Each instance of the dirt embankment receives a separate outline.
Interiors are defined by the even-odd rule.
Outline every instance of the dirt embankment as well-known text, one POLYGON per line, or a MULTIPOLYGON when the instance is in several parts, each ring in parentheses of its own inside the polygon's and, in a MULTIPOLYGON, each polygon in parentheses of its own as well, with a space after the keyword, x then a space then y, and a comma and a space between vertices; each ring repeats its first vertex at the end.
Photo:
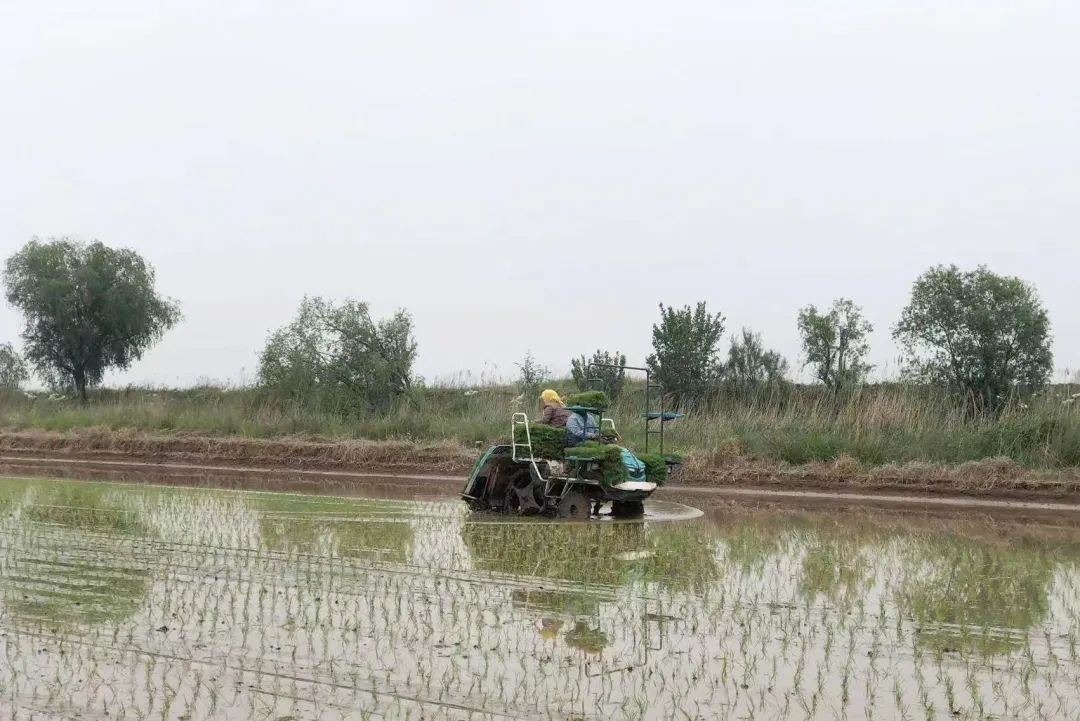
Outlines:
POLYGON ((403 473, 407 472, 464 475, 472 466, 479 454, 456 444, 444 443, 422 445, 405 441, 316 441, 292 438, 260 439, 237 437, 211 437, 181 433, 166 435, 96 429, 66 433, 35 431, 0 431, 0 454, 10 457, 58 457, 76 460, 113 461, 134 461, 165 464, 209 464, 221 466, 258 466, 282 470, 331 470, 403 473))
MULTIPOLYGON (((192 464, 279 471, 333 471, 373 474, 417 474, 465 477, 481 451, 450 443, 423 444, 406 441, 319 441, 293 438, 259 439, 236 437, 211 437, 180 433, 169 435, 95 429, 66 433, 35 431, 0 431, 0 459, 9 463, 22 459, 53 459, 101 463, 192 464)), ((731 450, 689 455, 677 483, 688 486, 753 486, 780 488, 958 494, 989 497, 1080 500, 1080 468, 1051 472, 1032 472, 1007 459, 997 458, 951 466, 919 463, 866 467, 848 456, 833 461, 794 466, 772 461, 752 459, 731 450)))

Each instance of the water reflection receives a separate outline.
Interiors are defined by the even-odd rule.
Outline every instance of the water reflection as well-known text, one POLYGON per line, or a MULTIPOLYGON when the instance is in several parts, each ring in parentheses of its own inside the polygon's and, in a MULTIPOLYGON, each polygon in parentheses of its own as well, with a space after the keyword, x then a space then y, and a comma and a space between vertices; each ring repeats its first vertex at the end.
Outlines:
POLYGON ((1042 623, 1049 609, 1049 597, 1056 561, 1046 549, 1027 543, 1012 543, 986 539, 975 541, 942 535, 909 539, 903 552, 905 576, 903 585, 898 591, 898 605, 921 624, 920 641, 939 651, 976 650, 983 654, 993 654, 1023 648, 1026 632, 1042 623))
POLYGON ((7 718, 91 717, 108 707, 111 718, 281 719, 428 718, 761 718, 792 719, 966 717, 1060 718, 1080 705, 1080 531, 869 513, 798 513, 733 506, 704 520, 672 522, 558 524, 477 522, 457 504, 416 503, 48 482, 13 482, 0 487, 0 704, 7 718))
POLYGON ((2 495, 7 528, 35 531, 12 534, 5 539, 5 560, 2 577, 4 606, 15 619, 56 625, 89 624, 120 621, 134 614, 146 597, 151 581, 150 573, 133 558, 134 547, 139 540, 152 536, 152 531, 133 510, 124 506, 121 498, 104 487, 71 485, 37 486, 12 481, 2 495), (85 553, 89 538, 93 538, 94 554, 85 553))
POLYGON ((358 559, 367 559, 403 562, 408 558, 413 539, 413 531, 407 517, 400 517, 401 503, 351 500, 347 501, 275 494, 254 496, 249 505, 258 514, 261 540, 265 547, 281 552, 316 553, 358 559))
POLYGON ((808 532, 804 541, 799 590, 805 599, 812 602, 822 597, 837 604, 848 598, 865 594, 874 579, 871 567, 875 556, 873 542, 850 534, 836 533, 834 529, 821 528, 808 532))
POLYGON ((460 531, 474 570, 503 575, 556 581, 571 585, 560 590, 527 588, 511 591, 512 603, 537 622, 537 633, 548 642, 560 636, 566 646, 596 656, 613 643, 610 635, 601 628, 604 607, 618 605, 620 592, 641 585, 646 593, 661 591, 668 593, 703 590, 719 576, 715 542, 703 524, 631 523, 607 524, 496 524, 485 522, 464 522, 460 531))
POLYGON ((755 513, 714 523, 715 534, 722 539, 727 560, 744 572, 766 576, 768 568, 796 567, 796 588, 801 601, 808 603, 828 602, 843 608, 872 599, 888 601, 900 616, 912 618, 919 623, 919 643, 932 651, 976 651, 988 656, 1025 646, 1027 634, 1046 619, 1055 571, 1063 561, 1070 563, 1080 556, 1074 544, 1042 543, 1027 538, 1021 528, 1013 528, 1014 538, 993 525, 984 528, 966 523, 963 530, 975 537, 948 531, 948 523, 932 519, 896 520, 880 515, 841 517, 828 514, 755 513))
POLYGON ((715 541, 704 525, 675 523, 499 524, 464 522, 461 529, 462 538, 471 555, 474 569, 507 574, 525 574, 592 586, 619 586, 635 583, 655 584, 666 590, 701 590, 718 578, 718 566, 715 541))

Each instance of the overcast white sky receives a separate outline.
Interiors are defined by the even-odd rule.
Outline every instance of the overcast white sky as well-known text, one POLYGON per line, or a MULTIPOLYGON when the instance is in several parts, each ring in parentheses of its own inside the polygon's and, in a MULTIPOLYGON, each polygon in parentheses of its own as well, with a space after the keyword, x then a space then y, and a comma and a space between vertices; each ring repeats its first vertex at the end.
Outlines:
MULTIPOLYGON (((251 379, 266 332, 288 321, 304 293, 368 300, 378 315, 402 305, 413 312, 420 351, 417 371, 430 379, 466 370, 509 376, 527 349, 558 371, 571 356, 603 346, 644 361, 658 304, 704 301, 727 316, 729 332, 748 324, 798 366, 797 309, 845 295, 862 304, 875 327, 872 360, 892 373, 897 353, 889 334, 916 276, 934 263, 989 267, 1034 282, 1051 314, 1058 369, 1080 367, 1080 83, 1080 3, 1033 0, 752 2, 350 2, 341 4, 252 2, 52 2, 8 3, 0 23, 0 256, 7 257, 32 236, 71 235, 137 249, 157 268, 160 291, 181 300, 186 319, 136 365, 109 381, 187 384, 199 378, 251 379)), ((0 310, 0 340, 18 341, 21 318, 6 304, 0 310)))

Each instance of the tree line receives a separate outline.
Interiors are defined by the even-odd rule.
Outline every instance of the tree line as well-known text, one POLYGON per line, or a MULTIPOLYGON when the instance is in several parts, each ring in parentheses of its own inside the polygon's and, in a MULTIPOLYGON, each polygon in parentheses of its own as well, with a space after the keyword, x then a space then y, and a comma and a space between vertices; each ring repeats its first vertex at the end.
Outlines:
MULTIPOLYGON (((2 279, 7 301, 24 314, 23 357, 8 343, 0 343, 0 387, 17 387, 34 370, 53 389, 74 391, 85 402, 88 388, 100 383, 108 368, 126 369, 183 318, 177 302, 156 292, 154 268, 133 251, 66 239, 33 239, 5 261, 2 279)), ((909 301, 891 332, 903 351, 902 374, 909 381, 949 388, 983 411, 997 409, 1017 390, 1037 389, 1049 381, 1052 358, 1048 316, 1033 286, 1016 277, 997 275, 983 266, 967 272, 953 265, 932 267, 914 281, 909 301)), ((403 309, 384 319, 373 319, 366 302, 305 297, 292 321, 271 333, 259 357, 258 385, 275 398, 346 412, 386 407, 416 384, 413 368, 417 350, 411 316, 403 309)), ((728 320, 701 301, 694 306, 673 307, 660 304, 660 320, 652 326, 652 352, 645 363, 674 406, 692 406, 720 388, 751 390, 788 383, 789 361, 766 347, 760 335, 745 327, 732 337, 726 358, 719 351, 728 320)), ((865 383, 872 366, 867 361, 871 326, 856 303, 840 297, 824 310, 808 304, 796 316, 804 365, 823 386, 839 393, 865 383)), ((571 376, 581 388, 598 382, 614 398, 623 390, 625 354, 600 350, 571 360, 571 376)), ((529 355, 518 366, 523 387, 534 388, 550 373, 529 355)))
MULTIPOLYGON (((1049 319, 1034 287, 1018 278, 998 275, 982 266, 967 272, 953 265, 932 267, 915 280, 909 299, 891 333, 903 351, 902 376, 906 381, 951 389, 980 410, 999 409, 1015 392, 1037 390, 1049 381, 1053 365, 1049 319)), ((733 338, 726 363, 718 360, 718 344, 726 321, 720 313, 710 314, 704 302, 678 309, 661 306, 661 322, 653 326, 653 352, 647 364, 676 403, 692 403, 723 383, 745 388, 785 382, 787 363, 778 353, 764 349, 760 337, 744 327, 740 337, 733 338)), ((863 384, 873 367, 866 361, 872 325, 864 318, 862 309, 849 299, 839 298, 824 312, 809 304, 798 313, 797 323, 805 363, 817 381, 836 392, 863 384)))

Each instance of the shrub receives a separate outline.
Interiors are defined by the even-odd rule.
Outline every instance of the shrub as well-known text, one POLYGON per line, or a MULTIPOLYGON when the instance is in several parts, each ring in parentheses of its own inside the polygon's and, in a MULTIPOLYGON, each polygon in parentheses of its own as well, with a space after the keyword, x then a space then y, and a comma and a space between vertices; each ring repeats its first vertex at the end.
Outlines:
POLYGON ((721 368, 721 374, 724 381, 738 391, 748 391, 755 390, 763 386, 773 386, 783 383, 788 369, 788 362, 778 352, 764 348, 761 336, 744 327, 741 334, 741 339, 733 336, 727 360, 721 368))

